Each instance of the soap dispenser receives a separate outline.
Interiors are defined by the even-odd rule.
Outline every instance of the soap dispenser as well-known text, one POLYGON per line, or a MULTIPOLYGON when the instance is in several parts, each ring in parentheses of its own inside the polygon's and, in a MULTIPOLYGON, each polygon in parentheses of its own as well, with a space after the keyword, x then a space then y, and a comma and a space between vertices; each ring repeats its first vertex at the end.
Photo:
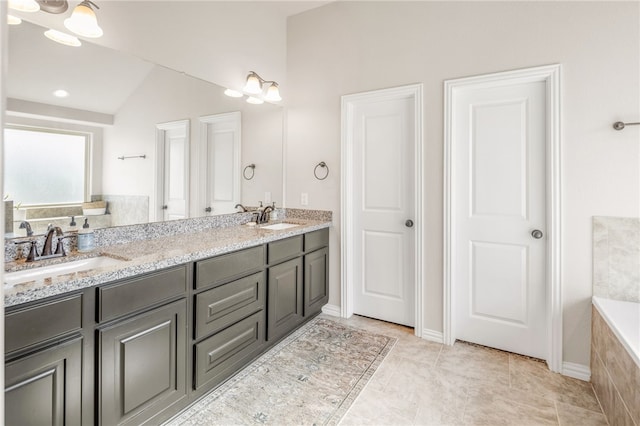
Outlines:
POLYGON ((78 231, 77 242, 77 247, 79 252, 87 252, 91 251, 95 249, 95 238, 93 230, 89 227, 88 218, 85 218, 85 221, 81 230, 78 231))

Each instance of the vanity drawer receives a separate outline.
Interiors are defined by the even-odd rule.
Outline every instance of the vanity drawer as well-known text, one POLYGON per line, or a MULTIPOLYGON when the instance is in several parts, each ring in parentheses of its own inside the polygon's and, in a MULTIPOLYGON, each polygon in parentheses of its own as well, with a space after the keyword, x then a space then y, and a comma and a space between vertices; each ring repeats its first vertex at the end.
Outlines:
POLYGON ((8 313, 5 317, 5 352, 7 353, 75 331, 79 331, 82 327, 82 294, 72 296, 8 313))
POLYGON ((328 228, 323 229, 307 233, 304 238, 304 251, 309 252, 316 249, 328 246, 329 242, 329 232, 328 228))
POLYGON ((265 335, 264 310, 245 319, 209 338, 195 345, 195 379, 194 388, 198 388, 208 383, 212 386, 221 382, 249 362, 262 348, 265 341, 265 335))
POLYGON ((197 262, 196 265, 196 288, 202 288, 219 284, 244 275, 264 266, 264 245, 255 247, 197 262))
POLYGON ((155 273, 98 288, 98 321, 103 322, 155 305, 166 300, 184 295, 187 288, 187 269, 185 265, 155 273))
POLYGON ((265 272, 260 272, 249 276, 214 288, 196 295, 196 310, 195 335, 196 339, 217 332, 247 316, 263 309, 265 305, 265 272))
POLYGON ((272 265, 282 260, 297 256, 302 252, 303 246, 303 235, 297 236, 274 242, 268 244, 268 263, 272 265))

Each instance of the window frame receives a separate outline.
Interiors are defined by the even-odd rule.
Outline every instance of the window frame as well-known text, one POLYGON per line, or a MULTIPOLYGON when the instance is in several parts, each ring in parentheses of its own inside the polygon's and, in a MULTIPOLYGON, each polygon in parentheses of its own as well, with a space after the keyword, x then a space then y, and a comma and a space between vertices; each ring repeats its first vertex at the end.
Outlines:
POLYGON ((84 137, 84 180, 83 201, 79 202, 44 204, 21 204, 21 207, 28 208, 51 208, 58 207, 81 206, 83 202, 87 202, 91 201, 91 196, 93 164, 93 146, 94 134, 90 132, 74 130, 63 128, 54 128, 43 126, 6 123, 3 130, 8 129, 28 131, 34 132, 49 133, 84 137))

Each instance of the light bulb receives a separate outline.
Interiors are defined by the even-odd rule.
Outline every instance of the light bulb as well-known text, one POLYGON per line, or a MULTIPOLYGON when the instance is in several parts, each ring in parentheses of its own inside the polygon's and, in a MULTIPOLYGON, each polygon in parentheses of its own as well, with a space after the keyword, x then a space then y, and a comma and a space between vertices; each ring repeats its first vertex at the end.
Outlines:
POLYGON ((244 88, 244 92, 251 94, 258 94, 262 92, 262 84, 256 73, 251 72, 247 77, 246 83, 244 88))
POLYGON ((50 29, 43 34, 51 40, 64 45, 75 47, 81 46, 81 41, 76 37, 56 30, 50 29))
POLYGON ((84 1, 75 7, 70 18, 65 19, 64 24, 66 28, 78 35, 91 38, 101 37, 103 33, 102 29, 98 26, 96 16, 91 6, 87 1, 84 1))
POLYGON ((281 101, 282 99, 279 93, 279 89, 277 83, 272 83, 267 90, 267 91, 266 95, 264 99, 267 101, 281 101))

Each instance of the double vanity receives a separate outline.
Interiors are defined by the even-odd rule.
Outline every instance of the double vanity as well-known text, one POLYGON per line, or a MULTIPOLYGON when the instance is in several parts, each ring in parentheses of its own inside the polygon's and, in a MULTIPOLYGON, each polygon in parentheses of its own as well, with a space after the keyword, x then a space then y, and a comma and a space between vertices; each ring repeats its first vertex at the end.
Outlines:
MULTIPOLYGON (((109 230, 97 235, 98 247, 90 257, 82 256, 71 264, 72 256, 39 272, 36 268, 17 272, 5 287, 5 351, 6 363, 5 400, 7 424, 159 424, 181 411, 245 366, 283 337, 320 312, 328 297, 328 257, 330 213, 297 211, 280 224, 250 227, 232 221, 243 222, 241 213, 220 219, 204 218, 170 222, 161 225, 147 224, 142 231, 155 233, 151 238, 140 237, 140 229, 109 230), (206 221, 228 221, 213 226, 206 221)), ((26 268, 24 264, 9 262, 8 267, 18 270, 26 268)))

